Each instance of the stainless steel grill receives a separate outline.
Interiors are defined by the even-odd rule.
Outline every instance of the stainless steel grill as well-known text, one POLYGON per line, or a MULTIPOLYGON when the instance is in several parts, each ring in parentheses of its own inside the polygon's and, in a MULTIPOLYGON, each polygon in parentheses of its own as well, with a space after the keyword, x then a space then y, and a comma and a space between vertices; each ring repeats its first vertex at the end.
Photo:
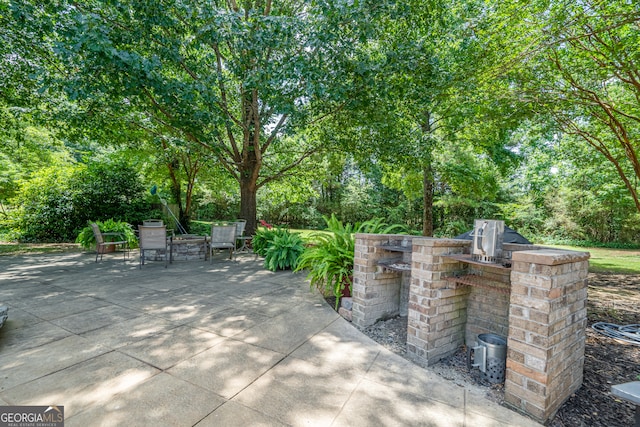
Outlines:
POLYGON ((474 231, 472 235, 473 239, 472 252, 472 258, 477 261, 487 263, 496 263, 500 261, 502 257, 502 249, 504 237, 504 221, 498 220, 491 220, 477 219, 475 222, 474 231))

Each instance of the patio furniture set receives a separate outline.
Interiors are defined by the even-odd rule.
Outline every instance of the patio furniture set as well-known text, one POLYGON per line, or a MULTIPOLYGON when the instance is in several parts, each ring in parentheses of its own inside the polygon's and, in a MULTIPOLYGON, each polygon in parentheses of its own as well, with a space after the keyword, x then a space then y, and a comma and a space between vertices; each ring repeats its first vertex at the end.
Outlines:
MULTIPOLYGON (((139 265, 140 269, 145 261, 145 251, 159 252, 163 254, 166 268, 168 264, 173 262, 174 248, 183 245, 198 245, 204 250, 205 258, 212 260, 214 251, 229 250, 229 260, 236 253, 249 250, 246 242, 251 238, 244 235, 246 220, 241 220, 226 223, 212 224, 210 235, 181 234, 175 235, 172 230, 167 229, 162 220, 151 219, 143 221, 142 225, 138 226, 138 237, 140 252, 139 265)), ((124 236, 118 233, 102 233, 94 222, 91 226, 94 232, 96 243, 96 261, 101 260, 104 253, 113 250, 119 250, 123 252, 123 260, 128 256, 130 248, 124 236)))

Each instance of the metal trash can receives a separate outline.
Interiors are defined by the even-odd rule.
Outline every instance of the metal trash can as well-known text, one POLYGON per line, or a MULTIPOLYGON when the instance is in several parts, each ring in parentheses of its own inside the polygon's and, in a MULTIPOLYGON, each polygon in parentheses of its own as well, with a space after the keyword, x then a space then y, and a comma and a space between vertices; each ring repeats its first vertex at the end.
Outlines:
POLYGON ((479 368, 483 379, 493 384, 501 383, 505 381, 506 365, 506 354, 507 345, 506 338, 495 334, 487 333, 478 335, 477 341, 473 347, 469 347, 467 351, 467 366, 469 370, 475 367, 479 368))

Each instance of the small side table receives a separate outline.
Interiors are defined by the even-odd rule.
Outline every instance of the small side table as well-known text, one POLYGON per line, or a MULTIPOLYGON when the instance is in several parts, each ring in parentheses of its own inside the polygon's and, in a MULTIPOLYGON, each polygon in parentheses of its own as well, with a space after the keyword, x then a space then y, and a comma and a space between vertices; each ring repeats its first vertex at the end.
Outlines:
POLYGON ((640 381, 630 382, 612 386, 611 391, 613 395, 636 405, 635 418, 635 422, 634 427, 640 427, 640 381))
POLYGON ((252 236, 242 236, 237 238, 238 241, 239 239, 242 243, 241 247, 235 252, 246 252, 250 253, 252 251, 251 250, 248 245, 248 242, 250 242, 252 238, 252 236))

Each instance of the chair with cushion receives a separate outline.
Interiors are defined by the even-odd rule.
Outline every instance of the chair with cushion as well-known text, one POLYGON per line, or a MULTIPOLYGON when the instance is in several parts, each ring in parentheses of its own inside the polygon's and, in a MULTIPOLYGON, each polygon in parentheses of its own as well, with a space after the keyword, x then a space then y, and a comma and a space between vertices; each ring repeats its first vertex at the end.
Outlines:
POLYGON ((140 268, 144 265, 145 257, 145 251, 149 250, 159 251, 163 251, 165 260, 165 268, 167 267, 169 254, 167 236, 167 231, 165 226, 143 226, 138 226, 139 234, 140 260, 140 268))
POLYGON ((222 226, 212 225, 211 240, 209 243, 209 250, 210 262, 212 262, 213 253, 214 249, 229 249, 229 259, 232 259, 233 253, 236 247, 236 224, 222 226))
POLYGON ((96 258, 95 262, 98 262, 98 255, 101 261, 105 252, 114 251, 119 247, 123 250, 123 260, 127 260, 129 249, 129 244, 125 237, 122 233, 112 232, 104 233, 100 231, 99 226, 95 223, 91 223, 90 225, 92 229, 96 243, 96 258), (111 240, 114 238, 115 236, 115 240, 111 240))

